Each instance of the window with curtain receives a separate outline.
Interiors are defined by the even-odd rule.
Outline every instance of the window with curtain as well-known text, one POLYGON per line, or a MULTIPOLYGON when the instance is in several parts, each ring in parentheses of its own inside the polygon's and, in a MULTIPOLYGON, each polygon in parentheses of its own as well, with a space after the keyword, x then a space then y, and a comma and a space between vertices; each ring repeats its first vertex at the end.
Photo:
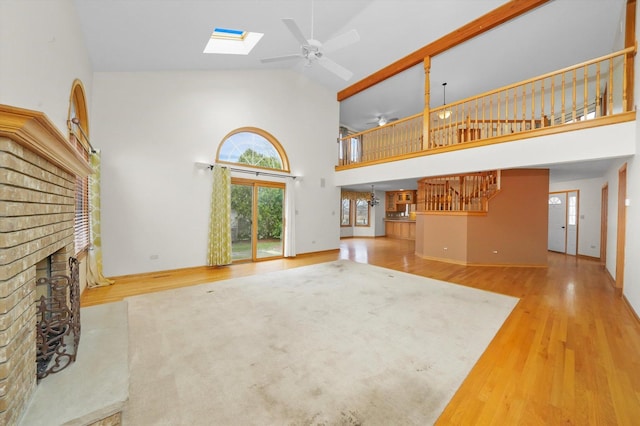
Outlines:
POLYGON ((89 235, 90 235, 89 228, 89 203, 88 182, 88 178, 76 177, 75 202, 74 236, 75 253, 78 253, 88 248, 90 242, 89 235))
MULTIPOLYGON (((71 142, 84 159, 88 162, 90 150, 89 143, 87 139, 89 130, 86 99, 82 83, 77 79, 72 85, 68 118, 68 126, 71 142)), ((74 229, 74 239, 75 253, 77 254, 87 249, 90 243, 89 197, 89 176, 83 177, 77 176, 75 188, 74 229)))
POLYGON ((355 226, 369 226, 369 212, 370 214, 369 204, 367 200, 361 199, 356 200, 355 224, 355 226))
POLYGON ((342 198, 341 203, 341 226, 350 226, 352 225, 351 216, 351 205, 352 203, 350 199, 346 198, 342 198))

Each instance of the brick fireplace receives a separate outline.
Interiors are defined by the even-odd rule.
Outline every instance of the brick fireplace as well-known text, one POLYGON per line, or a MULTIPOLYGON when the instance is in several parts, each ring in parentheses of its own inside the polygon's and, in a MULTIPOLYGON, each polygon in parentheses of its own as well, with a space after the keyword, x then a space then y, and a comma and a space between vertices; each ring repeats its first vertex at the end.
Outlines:
POLYGON ((0 424, 15 424, 20 417, 36 386, 36 264, 51 256, 51 274, 68 275, 68 258, 74 255, 74 221, 76 176, 87 176, 91 171, 90 167, 65 136, 40 112, 0 105, 0 424))

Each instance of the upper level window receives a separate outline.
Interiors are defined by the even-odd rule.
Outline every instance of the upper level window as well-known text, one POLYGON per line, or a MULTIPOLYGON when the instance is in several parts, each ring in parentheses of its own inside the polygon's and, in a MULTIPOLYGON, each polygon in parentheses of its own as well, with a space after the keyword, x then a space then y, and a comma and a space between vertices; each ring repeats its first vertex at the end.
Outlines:
POLYGON ((289 166, 287 157, 283 149, 277 140, 270 134, 260 129, 254 128, 242 128, 234 131, 227 135, 219 146, 216 158, 216 162, 226 163, 241 164, 261 168, 285 171, 289 172, 289 166))

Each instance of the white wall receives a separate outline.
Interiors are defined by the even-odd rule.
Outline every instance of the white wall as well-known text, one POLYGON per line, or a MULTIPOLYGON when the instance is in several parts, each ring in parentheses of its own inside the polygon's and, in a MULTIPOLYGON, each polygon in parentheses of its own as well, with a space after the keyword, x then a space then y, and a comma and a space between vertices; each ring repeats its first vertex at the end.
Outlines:
MULTIPOLYGON (((2 104, 44 112, 64 135, 68 134, 66 123, 69 111, 71 90, 75 78, 82 80, 88 103, 91 97, 92 69, 76 12, 71 0, 40 1, 34 0, 0 0, 0 104, 2 104)), ((80 263, 80 274, 81 292, 86 286, 86 259, 80 263)))
POLYGON ((341 226, 340 229, 340 238, 346 238, 353 237, 354 235, 354 227, 352 226, 341 226))
MULTIPOLYGON (((630 203, 626 210, 626 236, 625 259, 624 286, 623 293, 637 314, 640 315, 640 262, 637 260, 640 259, 640 218, 640 162, 635 158, 627 162, 627 197, 630 203)), ((640 90, 640 73, 636 72, 635 74, 634 97, 636 106, 639 102, 640 90)), ((636 117, 636 133, 640 136, 640 117, 636 117)), ((640 65, 640 59, 637 54, 634 59, 636 71, 640 65)), ((636 23, 640 18, 640 8, 636 7, 636 23)), ((640 36, 640 26, 636 25, 636 41, 640 36)), ((640 152, 640 138, 636 138, 636 142, 637 152, 640 152)))
MULTIPOLYGON (((631 204, 626 209, 626 235, 625 258, 624 283, 623 293, 637 314, 640 315, 640 262, 637 260, 640 259, 640 223, 640 165, 637 157, 627 162, 627 198, 631 204)), ((640 80, 636 79, 636 87, 640 84, 640 80)), ((638 150, 640 150, 640 140, 638 143, 638 150)), ((615 271, 615 262, 612 269, 615 271)), ((611 188, 609 193, 611 196, 611 188)))
POLYGON ((71 0, 40 1, 36 0, 2 0, 0 4, 0 103, 44 112, 63 133, 67 134, 66 120, 68 116, 71 87, 76 77, 82 81, 89 101, 91 97, 92 69, 75 9, 71 0))
POLYGON ((549 192, 579 190, 579 196, 578 244, 577 249, 577 254, 600 258, 601 192, 605 181, 604 178, 596 178, 561 182, 556 182, 550 183, 549 192))
POLYGON ((618 171, 626 161, 621 159, 613 163, 607 172, 604 181, 608 186, 607 238, 606 257, 606 269, 615 280, 616 274, 617 248, 617 234, 618 194, 618 171))
POLYGON ((269 71, 163 72, 143 73, 98 73, 94 74, 93 143, 102 150, 102 222, 104 265, 105 275, 112 276, 205 265, 210 204, 211 172, 194 168, 194 161, 213 162, 219 144, 229 132, 244 126, 258 127, 272 134, 287 152, 292 174, 304 177, 296 180, 296 247, 298 253, 337 249, 339 242, 339 210, 340 190, 335 185, 333 177, 338 127, 338 104, 333 93, 290 71, 269 71))

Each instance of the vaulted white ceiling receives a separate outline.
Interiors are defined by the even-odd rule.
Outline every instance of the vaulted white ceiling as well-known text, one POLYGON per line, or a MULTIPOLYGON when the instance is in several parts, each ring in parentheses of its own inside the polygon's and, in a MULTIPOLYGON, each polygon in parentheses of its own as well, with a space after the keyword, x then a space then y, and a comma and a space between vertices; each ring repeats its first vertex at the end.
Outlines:
MULTIPOLYGON (((225 70, 289 68, 304 75, 336 93, 397 60, 505 3, 500 0, 74 0, 95 71, 225 70), (259 59, 299 52, 299 44, 282 22, 282 18, 294 18, 305 37, 323 42, 353 29, 359 33, 360 41, 326 56, 353 72, 352 80, 345 81, 316 64, 306 68, 303 59, 265 64, 259 59), (264 37, 249 55, 211 55, 201 53, 214 27, 224 27, 264 33, 264 37)), ((625 0, 554 0, 432 59, 431 74, 431 107, 442 104, 442 83, 447 82, 447 102, 453 101, 600 56, 623 48, 625 0)), ((405 117, 423 110, 424 90, 424 72, 421 64, 342 102, 340 123, 356 130, 371 128, 378 116, 405 117)))
MULTIPOLYGON (((503 4, 503 0, 149 0, 75 0, 95 71, 133 71, 292 68, 336 92, 503 4), (327 55, 355 74, 350 81, 345 81, 317 65, 305 67, 302 60, 264 64, 259 59, 299 52, 299 44, 282 22, 282 18, 293 18, 307 38, 313 37, 322 42, 355 28, 361 41, 327 55), (201 53, 214 26, 232 28, 264 33, 264 37, 249 55, 211 55, 201 53)), ((555 0, 434 58, 431 69, 432 107, 442 103, 442 83, 447 82, 447 100, 452 101, 593 58, 622 48, 625 0, 555 0)), ((424 74, 421 64, 345 102, 341 119, 343 124, 358 130, 370 127, 377 116, 400 117, 411 115, 422 110, 424 95, 424 74)))

